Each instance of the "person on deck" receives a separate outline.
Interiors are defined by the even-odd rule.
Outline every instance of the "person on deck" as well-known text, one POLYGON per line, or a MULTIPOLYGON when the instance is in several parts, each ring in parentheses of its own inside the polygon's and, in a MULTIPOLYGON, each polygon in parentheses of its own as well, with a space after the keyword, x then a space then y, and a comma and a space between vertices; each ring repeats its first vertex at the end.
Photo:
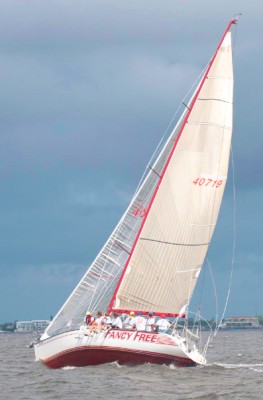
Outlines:
POLYGON ((132 329, 134 318, 134 313, 132 310, 129 315, 124 321, 124 328, 127 329, 132 329))
POLYGON ((104 319, 103 314, 100 310, 99 312, 98 310, 97 317, 95 320, 95 330, 100 331, 104 328, 104 319))
POLYGON ((155 323, 155 317, 153 316, 154 314, 153 312, 149 312, 148 317, 146 321, 146 329, 144 329, 148 332, 152 332, 154 331, 155 323))
POLYGON ((98 311, 95 321, 96 326, 97 325, 101 325, 103 322, 103 315, 101 311, 98 311))
POLYGON ((97 333, 101 331, 102 329, 104 324, 103 319, 103 315, 101 311, 98 311, 96 317, 96 318, 92 324, 90 324, 89 329, 90 333, 94 333, 93 332, 97 333))
POLYGON ((110 317, 109 313, 105 313, 103 316, 103 321, 104 325, 106 328, 110 326, 112 321, 111 317, 110 317))
POLYGON ((146 320, 143 316, 141 311, 139 311, 133 321, 133 325, 132 328, 137 330, 138 331, 145 331, 146 325, 146 320))
POLYGON ((94 324, 95 320, 91 313, 92 312, 87 311, 84 320, 84 324, 80 327, 80 331, 85 335, 89 335, 90 333, 90 329, 92 329, 92 325, 94 324))
POLYGON ((160 319, 159 319, 155 325, 157 329, 155 330, 158 332, 159 332, 163 333, 167 331, 171 325, 169 321, 166 319, 166 315, 164 314, 162 314, 160 319))
POLYGON ((85 319, 85 323, 88 327, 89 326, 93 324, 95 320, 94 318, 88 310, 86 313, 85 319))
POLYGON ((122 329, 123 325, 122 321, 118 313, 116 312, 113 313, 113 318, 111 323, 111 327, 117 329, 122 329))

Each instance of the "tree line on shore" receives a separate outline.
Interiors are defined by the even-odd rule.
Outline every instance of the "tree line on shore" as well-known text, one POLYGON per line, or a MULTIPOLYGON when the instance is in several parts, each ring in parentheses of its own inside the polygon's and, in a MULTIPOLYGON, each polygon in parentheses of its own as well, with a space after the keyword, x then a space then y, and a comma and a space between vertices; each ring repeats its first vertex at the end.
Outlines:
POLYGON ((2 324, 0 324, 0 330, 3 331, 10 332, 14 332, 16 328, 16 321, 12 323, 11 322, 7 322, 2 324))

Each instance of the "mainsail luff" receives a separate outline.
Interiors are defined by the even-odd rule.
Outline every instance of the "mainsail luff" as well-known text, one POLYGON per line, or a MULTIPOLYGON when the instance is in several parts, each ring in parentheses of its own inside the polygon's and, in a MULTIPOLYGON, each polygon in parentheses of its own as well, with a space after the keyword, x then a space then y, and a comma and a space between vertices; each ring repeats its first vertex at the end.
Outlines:
MULTIPOLYGON (((109 310, 126 311, 130 309, 148 311, 182 314, 188 304, 195 286, 213 232, 222 198, 226 180, 226 176, 220 177, 218 173, 220 168, 227 172, 230 142, 225 145, 224 132, 229 129, 231 138, 232 121, 232 97, 233 87, 231 93, 232 75, 225 78, 231 80, 229 88, 225 83, 224 90, 231 90, 225 100, 223 96, 214 99, 198 98, 208 77, 220 49, 224 51, 223 44, 227 40, 231 26, 236 23, 235 19, 229 23, 202 79, 187 113, 176 140, 161 174, 160 178, 151 200, 142 224, 136 238, 130 255, 123 270, 121 277, 110 304, 109 310), (222 167, 220 167, 220 158, 215 164, 218 169, 208 176, 208 184, 212 181, 211 177, 217 177, 213 184, 217 188, 222 185, 220 194, 213 193, 212 207, 208 202, 210 196, 206 196, 209 209, 210 221, 205 224, 207 233, 203 235, 207 240, 202 243, 195 243, 194 236, 191 241, 186 235, 182 243, 168 242, 157 240, 153 235, 157 223, 159 231, 161 230, 160 221, 157 216, 153 206, 157 201, 159 190, 163 183, 166 172, 182 134, 186 129, 186 123, 195 124, 195 118, 191 122, 190 117, 195 114, 194 109, 199 107, 198 102, 203 101, 220 101, 228 103, 228 99, 231 107, 225 104, 221 111, 224 112, 225 118, 230 121, 229 127, 220 122, 216 128, 221 131, 222 148, 225 154, 222 167), (160 277, 160 272, 156 273, 154 267, 162 262, 172 265, 173 259, 177 261, 179 265, 194 265, 193 270, 185 268, 177 273, 189 273, 188 283, 183 288, 183 279, 181 286, 176 286, 176 294, 171 290, 170 295, 158 293, 158 281, 160 277), (156 247, 157 241, 166 245, 182 246, 178 259, 172 249, 170 255, 166 257, 167 247, 156 247), (191 246, 196 246, 189 258, 184 248, 184 242, 186 247, 191 246), (164 297, 169 298, 166 302, 162 302, 164 297), (144 269, 141 273, 142 264, 144 269), (151 257, 156 261, 152 262, 151 257)), ((166 272, 163 268, 163 274, 167 273, 166 279, 161 280, 168 283, 170 269, 166 272)), ((163 196, 158 209, 162 208, 165 199, 163 196)), ((169 225, 169 219, 166 214, 165 226, 169 225)), ((217 121, 217 116, 214 112, 215 126, 217 121)), ((155 235, 161 238, 162 234, 155 232, 155 235)), ((195 206, 188 208, 195 211, 195 206)), ((189 212, 189 210, 182 210, 182 212, 189 212)), ((170 196, 170 191, 165 191, 170 196)), ((197 218, 193 215, 193 221, 197 218)), ((217 86, 216 91, 220 92, 217 86)), ((201 177, 201 180, 207 178, 201 177)))

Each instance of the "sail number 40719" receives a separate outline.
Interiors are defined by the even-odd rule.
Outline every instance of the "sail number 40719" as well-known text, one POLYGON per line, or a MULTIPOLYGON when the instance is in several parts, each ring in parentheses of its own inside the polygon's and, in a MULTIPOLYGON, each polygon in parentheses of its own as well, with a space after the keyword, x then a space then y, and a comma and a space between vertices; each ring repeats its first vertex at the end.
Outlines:
POLYGON ((223 181, 224 180, 215 180, 210 178, 206 178, 201 177, 197 178, 193 181, 194 186, 195 185, 204 186, 209 186, 213 187, 218 188, 222 185, 223 181))

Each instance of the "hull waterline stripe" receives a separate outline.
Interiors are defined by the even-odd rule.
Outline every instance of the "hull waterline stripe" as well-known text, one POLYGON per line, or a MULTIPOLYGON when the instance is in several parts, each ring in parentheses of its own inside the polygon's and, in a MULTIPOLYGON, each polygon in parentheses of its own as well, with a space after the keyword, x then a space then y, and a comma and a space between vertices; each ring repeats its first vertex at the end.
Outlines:
POLYGON ((66 350, 55 355, 41 360, 43 362, 47 365, 53 361, 57 359, 58 360, 64 356, 75 353, 75 354, 85 352, 99 351, 103 352, 103 350, 112 352, 116 352, 122 354, 128 353, 127 354, 142 355, 150 357, 154 360, 154 358, 158 359, 164 359, 171 362, 175 361, 176 362, 180 362, 185 364, 189 364, 196 365, 196 362, 189 358, 185 357, 175 356, 162 353, 145 351, 140 350, 136 350, 125 348, 114 347, 108 346, 84 346, 78 347, 72 349, 66 350))

